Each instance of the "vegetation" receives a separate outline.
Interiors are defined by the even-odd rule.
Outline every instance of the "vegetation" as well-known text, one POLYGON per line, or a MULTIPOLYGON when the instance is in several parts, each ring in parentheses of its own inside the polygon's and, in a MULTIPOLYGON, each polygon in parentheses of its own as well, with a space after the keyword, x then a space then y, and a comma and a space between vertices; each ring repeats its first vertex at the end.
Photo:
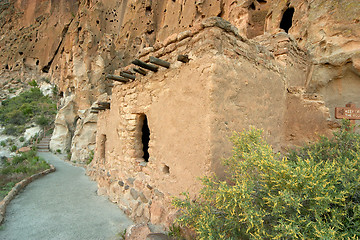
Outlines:
POLYGON ((0 171, 0 199, 3 199, 15 184, 23 179, 43 170, 50 168, 49 164, 36 155, 36 151, 28 151, 30 152, 21 153, 17 155, 11 159, 4 157, 1 158, 2 164, 3 166, 0 171))
POLYGON ((92 150, 89 152, 89 156, 87 161, 86 164, 90 164, 92 161, 94 157, 94 150, 92 150))
POLYGON ((8 135, 19 135, 25 131, 25 125, 33 121, 35 121, 39 125, 43 127, 50 124, 56 113, 56 105, 50 97, 43 95, 39 88, 34 87, 27 91, 22 93, 18 96, 10 99, 4 100, 0 109, 0 120, 1 124, 5 127, 4 133, 8 135))
POLYGON ((36 81, 36 80, 33 79, 33 80, 29 82, 29 85, 33 87, 37 87, 38 85, 36 81))
POLYGON ((181 225, 195 230, 199 239, 359 239, 360 232, 360 135, 346 130, 348 122, 330 139, 323 137, 317 142, 291 152, 285 157, 275 154, 272 149, 262 138, 260 130, 253 129, 240 133, 235 133, 231 139, 234 145, 233 156, 223 162, 228 168, 228 181, 221 181, 212 176, 202 178, 203 188, 198 199, 191 199, 187 193, 184 199, 175 198, 173 202, 175 206, 182 209, 182 214, 177 220, 181 225))
POLYGON ((169 227, 168 237, 169 236, 173 238, 171 239, 181 240, 185 240, 185 237, 184 239, 183 234, 181 230, 181 227, 175 224, 173 224, 173 225, 169 227))
POLYGON ((17 150, 17 146, 16 145, 12 145, 10 148, 11 153, 12 152, 15 152, 17 150))

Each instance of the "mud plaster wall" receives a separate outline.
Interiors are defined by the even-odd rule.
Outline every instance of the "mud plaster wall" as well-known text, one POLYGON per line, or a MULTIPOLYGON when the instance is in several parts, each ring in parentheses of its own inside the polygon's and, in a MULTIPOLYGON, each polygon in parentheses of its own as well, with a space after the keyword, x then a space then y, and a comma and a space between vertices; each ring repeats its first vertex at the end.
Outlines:
MULTIPOLYGON (((230 31, 214 26, 210 26, 193 35, 188 32, 188 37, 180 40, 167 39, 168 45, 154 52, 144 54, 142 60, 149 56, 158 56, 172 63, 170 69, 161 68, 157 73, 149 73, 144 77, 137 76, 137 80, 124 84, 115 83, 111 99, 111 109, 100 113, 98 117, 96 149, 95 159, 88 170, 88 174, 98 181, 99 194, 106 194, 133 218, 138 221, 150 221, 155 224, 170 224, 176 211, 169 205, 170 197, 185 191, 195 194, 200 188, 199 176, 216 173, 221 177, 224 170, 221 166, 221 158, 231 155, 231 145, 228 138, 234 130, 239 131, 252 125, 259 128, 263 128, 265 137, 280 150, 281 146, 287 146, 286 135, 295 133, 282 131, 288 127, 298 132, 286 122, 292 120, 287 116, 289 95, 296 104, 303 106, 302 97, 288 92, 292 85, 305 85, 307 68, 300 64, 290 67, 285 65, 268 50, 244 39, 230 31), (146 114, 150 130, 149 162, 142 160, 141 125, 142 114, 146 114), (186 64, 176 61, 177 54, 188 54, 191 60, 186 64), (304 76, 294 81, 288 77, 300 73, 304 76)), ((327 112, 314 108, 318 119, 314 124, 326 124, 327 112)), ((304 54, 297 55, 289 48, 288 58, 301 58, 305 61, 304 54)), ((315 133, 309 133, 306 138, 315 137, 315 133)), ((299 112, 296 117, 302 117, 303 112, 299 112)), ((277 44, 283 44, 281 37, 277 44)), ((221 22, 211 20, 212 24, 221 22)), ((308 103, 313 107, 314 103, 308 103)))
MULTIPOLYGON (((132 216, 136 219, 150 218, 150 211, 153 223, 159 223, 164 219, 155 219, 157 215, 152 209, 156 206, 156 194, 160 196, 167 195, 175 195, 184 190, 194 192, 199 191, 199 185, 194 183, 198 177, 207 174, 209 169, 209 136, 210 132, 209 121, 209 85, 208 70, 212 63, 208 63, 211 56, 206 54, 200 57, 196 56, 187 64, 174 63, 170 69, 164 69, 128 84, 115 86, 112 94, 111 109, 103 113, 99 114, 97 135, 99 139, 106 134, 105 153, 105 159, 101 157, 102 141, 97 141, 96 153, 94 163, 100 193, 107 193, 113 201, 119 201, 123 209, 131 209, 132 216), (141 127, 140 114, 146 114, 150 131, 149 153, 150 157, 147 163, 142 158, 141 127), (137 206, 135 202, 142 202, 141 207, 137 206), (124 186, 119 186, 119 181, 124 182, 124 186), (148 201, 155 201, 151 206, 148 201), (142 198, 136 198, 141 194, 142 198), (106 169, 102 173, 101 169, 106 169), (131 188, 126 190, 126 186, 131 188)), ((165 208, 166 204, 159 204, 165 208)))

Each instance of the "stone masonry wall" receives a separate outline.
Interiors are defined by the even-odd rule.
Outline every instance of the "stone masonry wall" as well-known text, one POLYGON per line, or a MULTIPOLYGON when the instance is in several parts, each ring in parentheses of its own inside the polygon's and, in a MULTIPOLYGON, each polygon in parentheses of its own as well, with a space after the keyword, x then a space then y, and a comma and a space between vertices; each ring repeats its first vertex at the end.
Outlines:
MULTIPOLYGON (((289 145, 285 130, 289 125, 288 113, 289 97, 298 104, 305 104, 300 96, 294 97, 293 89, 297 89, 305 84, 307 70, 307 55, 296 47, 296 43, 286 36, 274 36, 273 46, 286 45, 290 48, 280 56, 240 36, 237 30, 229 23, 219 18, 211 18, 182 33, 170 36, 162 43, 141 52, 138 57, 145 61, 151 56, 159 57, 172 63, 170 69, 160 68, 159 72, 137 77, 135 81, 124 84, 115 82, 111 98, 111 109, 100 112, 98 118, 95 158, 88 170, 88 174, 98 181, 100 194, 105 194, 136 220, 169 226, 177 211, 170 206, 171 197, 188 190, 192 196, 202 187, 197 177, 213 173, 223 177, 222 157, 227 157, 231 152, 231 145, 228 138, 233 131, 239 131, 252 125, 264 129, 265 136, 279 150, 289 145), (143 158, 141 135, 142 120, 145 113, 147 117, 150 131, 149 158, 148 163, 143 158), (175 60, 179 54, 187 54, 190 60, 187 64, 175 60)), ((320 123, 326 126, 319 131, 324 134, 328 134, 327 120, 329 114, 318 106, 318 102, 307 102, 317 115, 315 122, 307 127, 313 128, 320 123)), ((315 138, 314 132, 306 136, 306 139, 315 138)), ((118 74, 120 70, 131 70, 129 66, 114 72, 118 74)), ((302 117, 304 113, 300 112, 297 117, 302 117)))

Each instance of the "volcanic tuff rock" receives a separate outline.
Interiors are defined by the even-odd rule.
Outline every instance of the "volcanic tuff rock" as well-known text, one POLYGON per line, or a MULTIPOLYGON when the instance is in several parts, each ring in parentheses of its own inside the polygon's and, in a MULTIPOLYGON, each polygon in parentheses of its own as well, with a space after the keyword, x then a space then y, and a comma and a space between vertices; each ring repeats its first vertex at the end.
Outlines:
POLYGON ((351 102, 360 106, 358 91, 360 84, 360 3, 356 0, 316 0, 312 1, 294 0, 124 0, 119 1, 88 0, 1 0, 0 5, 0 82, 6 86, 11 78, 25 82, 38 78, 47 78, 58 86, 60 99, 55 131, 50 144, 52 149, 71 150, 73 161, 85 162, 95 148, 95 157, 88 173, 99 182, 99 193, 107 194, 135 219, 169 224, 176 212, 169 209, 169 197, 187 189, 194 193, 199 187, 195 177, 212 172, 223 174, 219 159, 229 154, 231 147, 227 139, 232 130, 240 130, 251 125, 264 128, 265 135, 277 150, 315 139, 318 133, 329 134, 338 124, 334 117, 333 108, 351 102), (122 70, 131 70, 131 61, 137 58, 147 61, 149 56, 159 57, 171 63, 170 69, 160 68, 158 73, 149 73, 144 77, 137 75, 135 81, 125 84, 118 83, 105 79, 106 74, 119 75, 122 70), (144 161, 142 135, 146 115, 150 134, 148 162, 144 161), (90 112, 90 108, 103 101, 111 103, 110 110, 100 111, 97 115, 90 112), (176 60, 178 54, 188 54, 190 61, 184 65, 176 60), (131 191, 143 195, 135 200, 131 191))

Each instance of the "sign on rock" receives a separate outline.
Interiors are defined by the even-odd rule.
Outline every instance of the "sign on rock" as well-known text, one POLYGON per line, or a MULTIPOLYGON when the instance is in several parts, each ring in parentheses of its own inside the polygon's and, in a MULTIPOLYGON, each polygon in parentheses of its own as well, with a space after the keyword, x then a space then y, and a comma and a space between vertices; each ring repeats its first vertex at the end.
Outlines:
POLYGON ((350 103, 351 104, 346 104, 346 107, 336 107, 335 110, 335 118, 338 119, 343 119, 356 120, 360 120, 360 108, 356 108, 355 105, 350 103))

